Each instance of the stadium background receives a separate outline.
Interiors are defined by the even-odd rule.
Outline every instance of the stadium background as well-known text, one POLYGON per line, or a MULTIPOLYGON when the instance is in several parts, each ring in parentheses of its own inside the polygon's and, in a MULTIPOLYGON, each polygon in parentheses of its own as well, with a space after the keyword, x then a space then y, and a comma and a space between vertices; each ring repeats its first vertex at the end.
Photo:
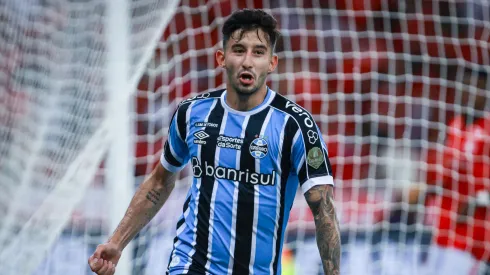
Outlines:
MULTIPOLYGON (((227 15, 239 8, 266 8, 278 19, 282 37, 276 49, 280 59, 277 72, 270 76, 268 84, 272 89, 294 100, 312 113, 324 135, 335 174, 337 205, 342 232, 343 254, 343 274, 415 274, 422 271, 429 247, 433 244, 431 238, 438 209, 435 204, 410 206, 402 199, 409 196, 408 189, 412 184, 424 180, 428 156, 441 151, 447 125, 462 108, 458 93, 462 88, 464 70, 489 65, 490 7, 487 1, 475 1, 309 0, 296 1, 286 0, 208 1, 188 0, 182 2, 163 33, 151 60, 139 81, 133 98, 135 111, 129 115, 134 124, 135 159, 133 161, 136 186, 158 161, 172 112, 182 99, 223 85, 224 73, 215 69, 214 51, 221 45, 220 29, 227 15)), ((104 182, 106 170, 103 162, 84 199, 72 214, 70 220, 36 274, 81 274, 87 273, 86 258, 108 233, 107 213, 103 211, 109 202, 105 200, 107 189, 104 182)), ((159 215, 136 238, 133 255, 134 274, 160 274, 166 265, 176 220, 182 209, 182 196, 188 188, 189 170, 182 171, 180 184, 159 215)), ((315 261, 314 222, 299 192, 288 226, 285 242, 285 270, 297 269, 287 274, 315 274, 320 266, 315 261)), ((22 112, 23 90, 6 85, 8 95, 1 98, 2 105, 9 106, 15 100, 16 112, 22 112)), ((11 60, 1 69, 9 75, 15 69, 15 51, 1 54, 11 60)), ((8 17, 3 17, 1 22, 8 22, 8 17)))

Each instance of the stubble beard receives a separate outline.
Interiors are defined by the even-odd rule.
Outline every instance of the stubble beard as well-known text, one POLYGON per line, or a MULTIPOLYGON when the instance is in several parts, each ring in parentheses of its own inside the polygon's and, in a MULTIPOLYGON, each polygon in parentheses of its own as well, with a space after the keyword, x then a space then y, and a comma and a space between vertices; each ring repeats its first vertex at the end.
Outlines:
POLYGON ((238 84, 233 85, 235 90, 237 94, 240 98, 247 98, 251 96, 256 93, 259 89, 259 86, 257 85, 251 88, 247 87, 241 87, 242 85, 238 83, 238 84))
POLYGON ((242 86, 238 78, 233 79, 234 75, 228 72, 229 79, 228 79, 231 83, 238 96, 242 99, 246 99, 248 98, 257 92, 264 83, 267 75, 260 75, 256 80, 255 78, 255 83, 253 87, 247 86, 242 86))

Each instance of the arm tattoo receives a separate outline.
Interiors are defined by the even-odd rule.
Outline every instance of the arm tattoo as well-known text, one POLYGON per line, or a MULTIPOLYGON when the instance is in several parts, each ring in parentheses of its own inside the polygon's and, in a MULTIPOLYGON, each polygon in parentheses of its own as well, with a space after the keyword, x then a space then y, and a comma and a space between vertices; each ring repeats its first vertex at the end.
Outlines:
POLYGON ((154 189, 152 189, 147 193, 146 198, 155 205, 157 205, 160 200, 160 193, 154 189))
POLYGON ((321 185, 313 187, 307 192, 305 193, 305 197, 314 216, 316 231, 317 242, 322 261, 325 274, 331 275, 336 275, 340 274, 340 259, 341 249, 339 225, 335 212, 333 194, 333 187, 321 185))

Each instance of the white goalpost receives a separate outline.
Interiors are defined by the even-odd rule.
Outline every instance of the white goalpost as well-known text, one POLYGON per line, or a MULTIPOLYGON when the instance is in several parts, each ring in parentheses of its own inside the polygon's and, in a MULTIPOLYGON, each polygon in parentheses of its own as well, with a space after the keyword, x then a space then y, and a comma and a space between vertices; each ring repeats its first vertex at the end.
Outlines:
MULTIPOLYGON (((413 197, 412 188, 428 181, 425 171, 435 164, 428 160, 430 153, 443 153, 448 123, 464 110, 477 113, 476 103, 472 101, 464 107, 461 92, 465 89, 475 92, 478 80, 474 72, 470 81, 467 73, 490 67, 490 6, 488 1, 294 0, 128 0, 114 1, 98 0, 26 1, 6 0, 0 4, 0 273, 34 275, 91 274, 86 261, 97 245, 105 241, 120 221, 136 188, 159 161, 172 113, 183 99, 208 91, 224 87, 225 75, 216 65, 214 54, 222 45, 221 27, 231 12, 243 8, 263 8, 277 19, 282 37, 276 46, 280 64, 267 83, 275 91, 295 101, 311 112, 324 136, 335 175, 335 196, 342 234, 342 274, 429 274, 427 256, 437 245, 434 239, 439 230, 438 215, 442 212, 437 200, 409 204, 413 197)), ((173 193, 163 208, 127 247, 115 274, 162 275, 166 270, 177 223, 192 176, 187 166, 181 173, 173 193)), ((298 191, 284 239, 283 274, 322 274, 315 237, 314 220, 302 195, 298 191)), ((460 179, 459 164, 454 164, 453 178, 460 179)), ((490 156, 480 160, 490 168, 490 156)), ((454 199, 461 195, 452 190, 454 199)), ((488 90, 490 81, 485 79, 488 90)))
MULTIPOLYGON (((132 180, 131 160, 133 148, 131 145, 131 131, 132 131, 129 114, 131 109, 130 106, 130 96, 132 89, 129 85, 130 81, 130 30, 131 26, 130 11, 128 1, 108 1, 107 12, 107 36, 107 50, 108 54, 106 75, 107 79, 107 88, 110 98, 109 102, 112 104, 114 113, 114 128, 115 138, 109 148, 108 155, 106 160, 107 168, 106 179, 109 198, 111 202, 110 212, 110 230, 114 230, 117 226, 122 218, 128 206, 134 191, 132 180)), ((118 273, 123 274, 131 274, 130 253, 132 246, 128 244, 128 248, 124 251, 118 264, 118 273)))

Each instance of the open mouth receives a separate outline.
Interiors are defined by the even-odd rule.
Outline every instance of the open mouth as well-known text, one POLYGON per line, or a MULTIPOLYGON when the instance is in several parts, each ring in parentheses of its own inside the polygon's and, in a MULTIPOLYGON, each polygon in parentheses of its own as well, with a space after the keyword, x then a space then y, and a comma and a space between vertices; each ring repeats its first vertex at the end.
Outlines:
POLYGON ((244 72, 240 74, 239 77, 240 82, 244 85, 249 85, 253 83, 254 79, 254 78, 252 74, 247 72, 244 72))

